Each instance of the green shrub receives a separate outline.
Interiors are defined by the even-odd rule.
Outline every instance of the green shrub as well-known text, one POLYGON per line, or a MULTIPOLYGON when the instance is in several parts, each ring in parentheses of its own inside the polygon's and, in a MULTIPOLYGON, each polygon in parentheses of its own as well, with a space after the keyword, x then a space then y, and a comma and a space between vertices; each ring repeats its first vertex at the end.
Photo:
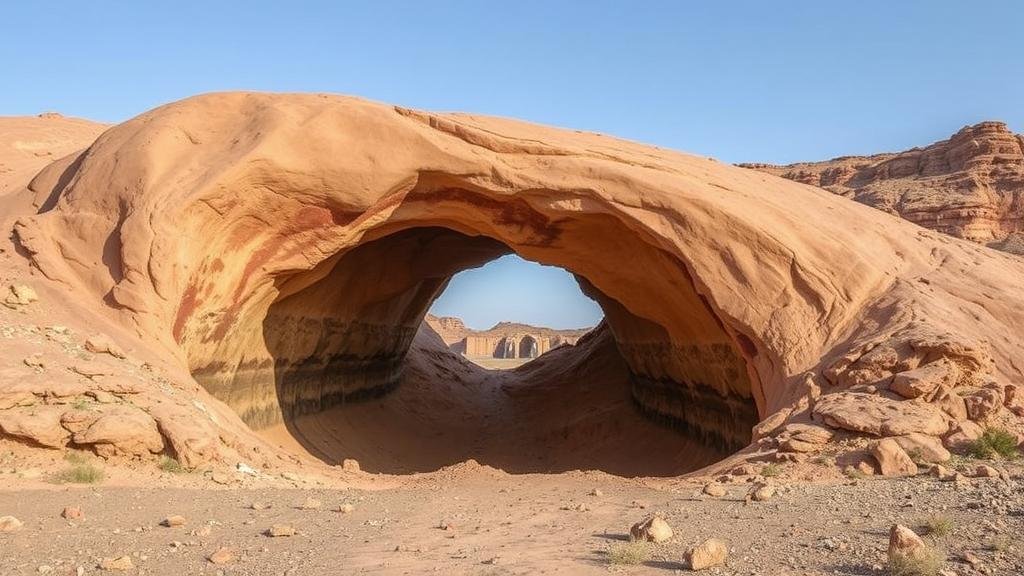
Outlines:
POLYGON ((926 534, 935 537, 944 537, 952 533, 955 526, 952 517, 940 515, 935 515, 926 519, 922 526, 926 534))
POLYGON ((985 430, 981 437, 971 443, 968 451, 971 456, 981 459, 991 459, 995 458, 1014 459, 1019 456, 1016 436, 1005 429, 997 428, 990 428, 985 430))
POLYGON ((169 456, 164 455, 159 459, 158 468, 164 472, 175 474, 183 473, 187 471, 179 461, 169 456))
POLYGON ((945 553, 931 547, 917 549, 911 554, 894 554, 889 557, 889 571, 892 576, 937 576, 944 565, 945 559, 945 553))
POLYGON ((765 477, 773 477, 778 476, 782 472, 782 468, 779 464, 773 463, 769 463, 762 468, 760 474, 765 477))
POLYGON ((82 463, 74 465, 57 475, 57 481, 61 483, 88 484, 92 484, 100 482, 104 477, 103 470, 89 463, 82 463))

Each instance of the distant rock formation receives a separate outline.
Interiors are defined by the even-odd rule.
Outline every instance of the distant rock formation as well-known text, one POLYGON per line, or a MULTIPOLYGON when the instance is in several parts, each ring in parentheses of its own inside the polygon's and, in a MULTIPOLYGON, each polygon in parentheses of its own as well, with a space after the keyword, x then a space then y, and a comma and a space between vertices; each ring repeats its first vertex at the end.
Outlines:
POLYGON ((515 359, 534 358, 562 345, 573 345, 592 328, 560 330, 510 322, 500 322, 490 329, 479 331, 467 328, 461 318, 427 315, 425 322, 439 334, 452 351, 470 357, 515 359))
POLYGON ((800 163, 782 166, 766 164, 740 164, 744 166, 823 188, 901 217, 928 228, 1016 254, 1024 254, 1024 136, 1011 132, 1003 122, 988 121, 965 127, 948 139, 928 146, 897 153, 842 157, 820 162, 800 163))

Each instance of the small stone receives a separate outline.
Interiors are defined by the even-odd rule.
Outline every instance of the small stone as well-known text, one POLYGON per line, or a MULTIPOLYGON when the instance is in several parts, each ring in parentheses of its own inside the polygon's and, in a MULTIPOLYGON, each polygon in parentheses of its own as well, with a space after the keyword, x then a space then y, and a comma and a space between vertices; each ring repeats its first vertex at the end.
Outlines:
POLYGON ((221 547, 211 554, 208 558, 209 562, 213 564, 220 565, 229 563, 235 561, 235 554, 232 549, 225 547, 221 547))
POLYGON ((703 489, 703 493, 707 495, 712 497, 719 498, 724 496, 728 493, 725 488, 716 482, 712 482, 705 485, 703 489))
POLYGON ((259 502, 254 502, 250 504, 250 509, 255 510, 263 510, 267 508, 267 506, 259 502))
POLYGON ((186 520, 183 516, 177 515, 172 515, 164 519, 161 523, 162 526, 171 528, 175 527, 179 527, 185 525, 186 520))
POLYGON ((728 555, 728 545, 723 541, 716 538, 711 538, 686 552, 684 559, 692 570, 701 570, 712 567, 725 565, 728 555))
POLYGON ((897 524, 891 527, 888 554, 890 561, 891 562, 900 557, 907 558, 912 558, 928 550, 923 540, 912 530, 908 527, 897 524))
POLYGON ((766 484, 762 484, 751 491, 750 496, 753 501, 763 502, 769 500, 776 494, 776 487, 766 484))
POLYGON ((987 464, 979 464, 977 468, 974 469, 974 478, 999 478, 999 471, 992 467, 987 464))
POLYGON ((21 529, 23 525, 21 521, 12 516, 2 516, 0 519, 0 533, 6 533, 15 532, 21 529))
POLYGON ((589 494, 591 496, 600 497, 604 495, 602 491, 598 488, 593 488, 589 494))
POLYGON ((353 505, 349 503, 342 503, 337 509, 338 512, 342 514, 351 514, 355 509, 353 505))
POLYGON ((69 520, 75 520, 83 518, 84 514, 80 507, 73 506, 69 506, 64 508, 61 514, 62 517, 69 520))
POLYGON ((125 555, 115 558, 111 558, 105 559, 101 562, 100 567, 102 570, 109 571, 127 571, 135 569, 131 556, 125 555))
POLYGON ((657 543, 666 541, 673 536, 673 531, 666 521, 660 517, 655 515, 647 518, 633 525, 630 530, 630 535, 632 540, 647 541, 657 543))
POLYGON ((296 534, 295 528, 289 525, 281 524, 275 524, 265 533, 271 537, 290 537, 296 534))
POLYGON ((345 458, 342 463, 342 470, 349 472, 358 472, 361 470, 359 462, 357 460, 349 458, 345 458))

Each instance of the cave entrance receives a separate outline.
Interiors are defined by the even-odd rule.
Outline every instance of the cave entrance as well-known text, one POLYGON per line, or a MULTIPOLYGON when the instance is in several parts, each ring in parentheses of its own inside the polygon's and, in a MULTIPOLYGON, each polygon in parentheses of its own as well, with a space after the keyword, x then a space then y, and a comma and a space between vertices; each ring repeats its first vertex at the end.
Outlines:
MULTIPOLYGON (((356 457, 368 471, 399 473, 428 471, 471 458, 513 472, 553 472, 591 468, 625 476, 677 475, 703 467, 748 445, 766 404, 759 373, 775 378, 773 361, 742 321, 725 315, 679 254, 679 245, 667 245, 663 236, 621 212, 604 211, 599 203, 541 190, 516 196, 492 196, 448 176, 420 175, 414 187, 379 208, 383 215, 353 218, 326 208, 305 206, 284 218, 286 230, 315 225, 312 232, 262 237, 263 220, 233 218, 243 228, 227 235, 250 243, 234 247, 238 264, 226 269, 215 252, 195 276, 178 312, 173 333, 189 359, 194 377, 211 393, 231 406, 250 427, 285 445, 332 463, 356 457), (422 328, 427 310, 455 274, 512 253, 534 262, 565 269, 604 312, 604 322, 573 346, 557 348, 512 371, 487 371, 446 350, 436 333, 422 328)), ((507 350, 519 355, 522 336, 507 350)))
MULTIPOLYGON (((435 226, 404 229, 363 243, 309 271, 277 279, 279 296, 269 305, 261 326, 271 364, 242 363, 230 382, 219 382, 200 369, 195 376, 209 389, 236 406, 245 421, 276 442, 334 464, 355 457, 366 471, 389 473, 427 472, 471 458, 510 472, 557 472, 590 468, 624 476, 672 476, 699 469, 746 445, 758 416, 743 359, 703 308, 689 312, 709 330, 688 342, 675 342, 659 316, 643 317, 575 269, 570 269, 583 292, 600 304, 606 319, 573 346, 560 347, 513 371, 486 371, 449 350, 436 331, 423 323, 426 312, 454 274, 513 252, 513 247, 492 237, 435 226)), ((509 352, 528 356, 538 351, 535 336, 520 333, 510 341, 509 352)), ((686 273, 679 267, 672 269, 682 282, 686 273)), ((634 286, 651 284, 644 278, 634 286)), ((675 290, 664 297, 679 298, 675 290)))

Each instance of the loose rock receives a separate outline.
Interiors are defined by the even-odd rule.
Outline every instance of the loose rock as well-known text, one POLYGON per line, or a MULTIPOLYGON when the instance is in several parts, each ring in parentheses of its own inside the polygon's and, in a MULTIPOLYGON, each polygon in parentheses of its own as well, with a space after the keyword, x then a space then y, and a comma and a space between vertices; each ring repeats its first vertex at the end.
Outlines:
POLYGON ((689 565, 692 570, 701 570, 717 566, 725 565, 728 555, 728 545, 723 541, 716 538, 712 538, 705 541, 699 545, 687 551, 684 557, 685 562, 689 565))
POLYGON ((673 536, 673 532, 670 526, 660 516, 651 516, 642 521, 635 524, 631 527, 630 532, 631 538, 635 540, 648 541, 656 543, 664 542, 673 536))

